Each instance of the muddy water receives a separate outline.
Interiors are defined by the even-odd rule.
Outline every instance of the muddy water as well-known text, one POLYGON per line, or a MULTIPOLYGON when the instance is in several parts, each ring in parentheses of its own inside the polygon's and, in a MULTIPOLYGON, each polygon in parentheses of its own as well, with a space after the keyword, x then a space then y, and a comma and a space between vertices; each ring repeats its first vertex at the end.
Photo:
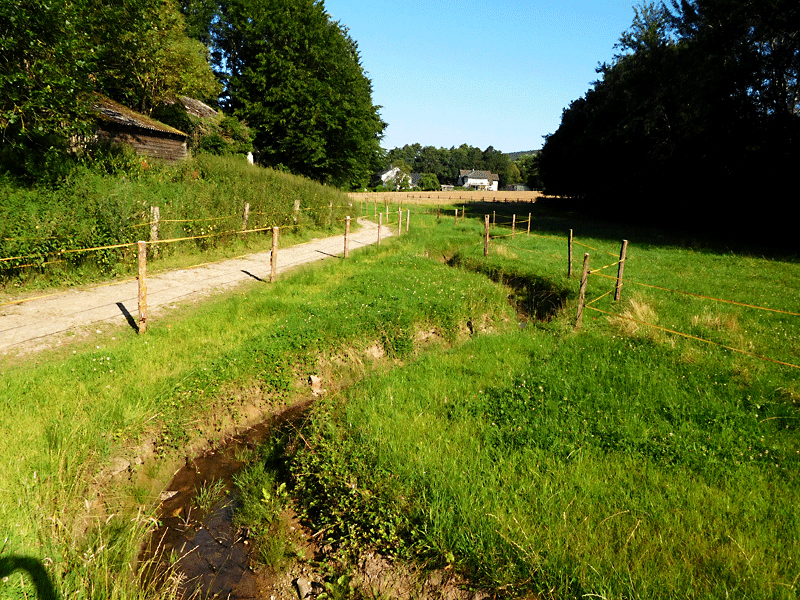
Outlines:
POLYGON ((146 565, 142 573, 145 584, 163 585, 180 581, 177 587, 180 596, 187 597, 199 593, 199 597, 212 597, 244 600, 258 597, 259 590, 258 581, 250 566, 251 544, 245 531, 240 531, 233 523, 233 516, 239 505, 232 478, 246 464, 237 458, 246 449, 254 449, 269 438, 276 426, 302 418, 313 400, 306 400, 231 439, 221 447, 209 450, 197 457, 187 458, 184 466, 178 470, 162 495, 159 516, 160 525, 145 544, 141 556, 141 564, 146 565), (218 501, 209 507, 198 507, 198 501, 202 499, 202 491, 217 488, 218 501))

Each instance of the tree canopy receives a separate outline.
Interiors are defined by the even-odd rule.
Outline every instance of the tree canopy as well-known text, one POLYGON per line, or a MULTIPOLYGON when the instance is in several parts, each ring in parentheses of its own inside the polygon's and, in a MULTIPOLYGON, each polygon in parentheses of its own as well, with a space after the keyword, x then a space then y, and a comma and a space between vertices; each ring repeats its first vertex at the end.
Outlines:
POLYGON ((384 160, 384 169, 390 165, 398 166, 401 162, 409 165, 410 171, 433 174, 441 184, 455 185, 461 170, 487 170, 499 175, 499 184, 502 189, 508 183, 517 183, 521 177, 519 167, 515 168, 509 156, 490 146, 484 150, 464 144, 458 147, 444 148, 425 146, 415 143, 388 151, 384 160))
POLYGON ((51 0, 45 2, 25 2, 18 0, 0 0, 0 132, 3 142, 0 158, 2 166, 28 172, 31 177, 36 169, 25 167, 26 163, 63 153, 69 136, 90 132, 94 91, 146 113, 165 99, 188 94, 204 100, 215 99, 220 88, 207 60, 207 51, 204 45, 185 36, 183 19, 175 0, 51 0))
POLYGON ((223 83, 222 104, 254 129, 259 160, 266 165, 286 167, 293 172, 327 183, 345 187, 363 186, 379 166, 380 142, 385 126, 372 99, 372 86, 361 65, 357 45, 344 27, 330 18, 321 1, 307 0, 184 0, 182 5, 191 33, 210 44, 215 68, 223 83))
POLYGON ((798 134, 800 130, 800 5, 786 0, 671 0, 670 5, 647 2, 636 8, 632 28, 621 36, 614 62, 598 67, 601 77, 584 96, 572 102, 564 112, 559 130, 548 136, 540 158, 540 171, 547 192, 600 201, 614 198, 643 214, 659 200, 681 200, 692 207, 692 218, 720 214, 733 197, 782 194, 793 185, 793 169, 798 161, 798 134))

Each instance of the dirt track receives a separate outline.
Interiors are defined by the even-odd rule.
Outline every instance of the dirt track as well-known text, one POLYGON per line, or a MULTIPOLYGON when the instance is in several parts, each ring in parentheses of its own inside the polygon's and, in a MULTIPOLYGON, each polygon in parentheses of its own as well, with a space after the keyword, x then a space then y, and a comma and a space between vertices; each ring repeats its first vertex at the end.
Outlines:
MULTIPOLYGON (((4 355, 29 353, 56 346, 88 329, 95 330, 103 323, 115 326, 128 324, 135 329, 138 316, 138 284, 135 279, 122 282, 72 290, 16 304, 10 303, 0 306, 0 353, 4 355)), ((196 299, 252 280, 269 281, 270 271, 270 252, 263 252, 194 268, 176 270, 147 278, 147 299, 149 319, 178 302, 196 299)), ((279 249, 277 259, 277 273, 282 273, 300 265, 344 254, 343 236, 339 235, 279 249)), ((378 226, 369 220, 358 219, 362 227, 350 236, 349 248, 353 250, 377 242, 378 226)), ((381 234, 382 239, 391 236, 390 228, 383 226, 381 234)))

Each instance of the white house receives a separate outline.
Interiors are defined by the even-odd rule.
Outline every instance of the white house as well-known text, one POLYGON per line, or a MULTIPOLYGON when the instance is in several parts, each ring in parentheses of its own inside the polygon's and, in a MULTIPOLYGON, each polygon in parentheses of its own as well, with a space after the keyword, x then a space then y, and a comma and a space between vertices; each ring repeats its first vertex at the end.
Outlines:
POLYGON ((410 185, 410 176, 406 173, 402 172, 399 167, 393 167, 380 174, 381 183, 390 187, 394 184, 396 190, 400 188, 404 180, 406 180, 406 185, 410 185))
POLYGON ((460 170, 457 185, 462 187, 475 189, 477 190, 498 191, 499 180, 499 176, 489 171, 469 170, 460 170))

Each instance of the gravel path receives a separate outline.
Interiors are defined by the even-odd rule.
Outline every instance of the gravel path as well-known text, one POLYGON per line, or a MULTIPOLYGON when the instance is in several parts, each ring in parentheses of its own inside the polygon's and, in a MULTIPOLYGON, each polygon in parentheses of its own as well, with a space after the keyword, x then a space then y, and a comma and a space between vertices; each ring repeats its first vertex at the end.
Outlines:
MULTIPOLYGON (((138 283, 135 279, 117 283, 95 286, 79 290, 70 290, 44 298, 34 299, 23 303, 0 306, 0 355, 23 354, 56 346, 89 330, 98 330, 102 323, 115 326, 128 324, 135 329, 138 318, 138 283)), ((147 277, 147 299, 149 319, 158 314, 159 310, 187 300, 193 300, 252 280, 269 281, 270 271, 270 252, 263 252, 188 269, 182 269, 147 277)), ((300 265, 343 254, 344 247, 342 234, 285 248, 279 248, 277 260, 277 274, 282 273, 300 265)), ((359 218, 360 229, 350 235, 350 251, 377 242, 378 224, 359 218)), ((381 233, 382 239, 391 236, 390 228, 383 226, 381 233)))

